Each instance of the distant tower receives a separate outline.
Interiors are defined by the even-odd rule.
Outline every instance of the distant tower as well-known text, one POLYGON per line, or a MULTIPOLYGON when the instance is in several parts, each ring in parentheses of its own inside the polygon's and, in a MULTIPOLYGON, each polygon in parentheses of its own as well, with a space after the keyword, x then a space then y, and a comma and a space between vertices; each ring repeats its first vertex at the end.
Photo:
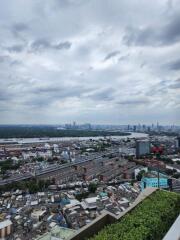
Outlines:
POLYGON ((159 130, 159 122, 157 120, 157 130, 159 130))
POLYGON ((178 150, 180 147, 180 137, 176 137, 178 138, 175 140, 175 145, 178 150))
POLYGON ((140 141, 136 141, 136 157, 138 158, 143 155, 151 153, 150 152, 150 142, 147 140, 138 140, 140 141))

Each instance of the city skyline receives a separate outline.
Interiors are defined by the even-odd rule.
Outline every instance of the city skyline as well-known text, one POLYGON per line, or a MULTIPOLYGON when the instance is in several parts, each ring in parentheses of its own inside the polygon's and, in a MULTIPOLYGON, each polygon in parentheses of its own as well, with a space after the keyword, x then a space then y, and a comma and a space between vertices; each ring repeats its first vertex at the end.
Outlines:
POLYGON ((180 83, 180 59, 179 55, 180 45, 180 7, 178 0, 158 0, 155 5, 152 1, 133 1, 74 0, 30 1, 14 0, 13 2, 7 1, 0 1, 0 33, 1 37, 0 50, 0 124, 54 124, 69 123, 75 120, 79 123, 104 124, 150 124, 158 122, 162 125, 180 125, 180 103, 179 99, 180 83))

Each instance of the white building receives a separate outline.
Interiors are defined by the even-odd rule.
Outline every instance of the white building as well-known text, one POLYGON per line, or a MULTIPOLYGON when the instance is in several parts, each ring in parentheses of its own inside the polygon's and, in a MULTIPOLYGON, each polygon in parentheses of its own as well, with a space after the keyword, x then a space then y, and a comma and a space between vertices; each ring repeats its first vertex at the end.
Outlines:
POLYGON ((175 162, 180 161, 180 158, 172 158, 172 161, 175 162))
POLYGON ((61 155, 64 156, 62 157, 68 160, 70 158, 69 153, 68 151, 63 151, 61 155))
POLYGON ((5 220, 1 222, 0 223, 0 239, 2 239, 2 240, 6 238, 7 236, 11 234, 12 230, 12 222, 9 220, 5 220))
POLYGON ((130 148, 125 146, 120 148, 119 149, 120 154, 122 154, 130 156, 135 156, 136 154, 136 149, 134 148, 130 148))
POLYGON ((22 156, 24 160, 26 160, 32 158, 36 158, 37 157, 37 153, 35 152, 27 151, 29 152, 22 152, 22 156))
POLYGON ((148 170, 148 168, 146 167, 138 167, 140 168, 136 168, 134 171, 135 179, 136 179, 138 174, 139 174, 140 171, 144 170, 146 173, 148 170))
POLYGON ((53 144, 53 149, 55 153, 59 153, 59 146, 57 144, 53 144))
POLYGON ((51 148, 51 146, 47 143, 45 143, 44 146, 45 149, 50 150, 51 148))
POLYGON ((36 209, 38 210, 34 210, 31 214, 31 217, 36 220, 38 221, 42 221, 41 220, 46 213, 46 210, 42 210, 36 209))
POLYGON ((48 150, 46 151, 38 151, 37 156, 40 157, 47 159, 47 158, 51 158, 52 156, 52 151, 48 150))
POLYGON ((98 198, 99 197, 93 197, 89 198, 83 199, 85 200, 81 202, 82 207, 85 209, 93 209, 97 208, 97 203, 96 202, 98 198))

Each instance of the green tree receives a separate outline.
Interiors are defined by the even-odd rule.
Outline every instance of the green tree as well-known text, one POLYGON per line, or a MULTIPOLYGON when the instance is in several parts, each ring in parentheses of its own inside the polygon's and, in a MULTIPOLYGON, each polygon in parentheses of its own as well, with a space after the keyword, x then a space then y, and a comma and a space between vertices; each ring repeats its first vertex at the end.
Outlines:
POLYGON ((90 183, 88 187, 88 191, 92 193, 95 193, 97 189, 97 184, 95 183, 90 183))
POLYGON ((175 178, 179 179, 180 177, 180 173, 176 172, 178 173, 174 173, 173 176, 175 178))
POLYGON ((88 192, 84 192, 80 193, 76 195, 76 199, 80 201, 83 199, 88 197, 88 192))
POLYGON ((138 181, 142 181, 141 180, 145 173, 145 170, 141 170, 138 174, 136 178, 137 178, 138 181))
POLYGON ((44 161, 43 157, 38 157, 35 159, 39 162, 40 162, 44 161))

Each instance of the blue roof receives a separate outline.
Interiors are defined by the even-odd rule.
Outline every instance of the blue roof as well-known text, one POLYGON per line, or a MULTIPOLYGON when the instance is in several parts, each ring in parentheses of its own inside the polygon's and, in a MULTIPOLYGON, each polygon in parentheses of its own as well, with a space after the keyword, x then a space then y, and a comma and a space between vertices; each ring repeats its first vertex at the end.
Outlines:
POLYGON ((98 194, 102 197, 108 196, 107 195, 107 193, 105 192, 101 192, 98 194))

